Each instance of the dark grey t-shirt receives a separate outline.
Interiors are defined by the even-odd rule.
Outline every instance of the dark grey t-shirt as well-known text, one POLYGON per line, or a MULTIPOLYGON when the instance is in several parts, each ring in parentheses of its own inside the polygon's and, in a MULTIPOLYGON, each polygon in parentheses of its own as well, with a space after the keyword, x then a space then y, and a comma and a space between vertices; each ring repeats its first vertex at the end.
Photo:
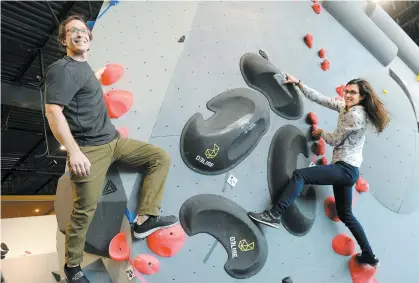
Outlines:
POLYGON ((67 56, 55 62, 48 67, 46 75, 46 98, 45 102, 48 104, 56 104, 64 106, 63 114, 66 118, 72 134, 79 146, 88 146, 105 144, 113 140, 119 135, 109 117, 101 85, 90 66, 87 62, 79 62, 70 57, 67 56))

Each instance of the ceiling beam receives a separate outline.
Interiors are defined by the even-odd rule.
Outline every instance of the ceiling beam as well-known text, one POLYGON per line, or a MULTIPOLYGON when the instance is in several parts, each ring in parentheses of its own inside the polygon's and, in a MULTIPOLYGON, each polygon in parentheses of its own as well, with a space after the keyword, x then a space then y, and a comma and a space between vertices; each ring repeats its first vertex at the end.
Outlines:
POLYGON ((47 192, 52 193, 56 192, 57 180, 55 177, 51 177, 43 184, 36 189, 33 194, 36 195, 42 193, 40 194, 44 194, 47 192), (46 190, 43 189, 47 188, 46 189, 46 190))
POLYGON ((417 15, 417 16, 401 25, 402 30, 403 29, 408 26, 409 26, 414 23, 419 19, 419 15, 417 15))
POLYGON ((17 202, 26 201, 30 202, 35 201, 54 201, 56 197, 55 196, 47 195, 9 195, 5 196, 2 196, 1 201, 4 202, 17 202))
MULTIPOLYGON (((20 81, 26 72, 30 67, 38 55, 38 49, 43 50, 49 41, 51 36, 46 36, 44 40, 41 44, 37 50, 32 50, 32 54, 30 56, 23 65, 22 69, 20 71, 14 79, 14 81, 20 81)), ((64 5, 63 10, 58 17, 60 21, 64 20, 69 14, 77 2, 78 1, 70 1, 64 5)), ((49 30, 48 34, 51 35, 57 32, 58 28, 55 24, 55 22, 54 22, 51 29, 49 30)))
MULTIPOLYGON (((44 140, 44 138, 42 138, 30 149, 28 153, 22 156, 13 166, 19 165, 19 166, 24 163, 33 155, 33 151, 37 149, 41 144, 44 140)), ((7 168, 3 168, 2 166, 1 171, 7 172, 9 173, 5 174, 1 181, 2 184, 2 186, 5 181, 15 170, 7 168)))
POLYGON ((419 2, 417 2, 409 6, 400 12, 393 16, 393 19, 395 19, 403 16, 418 4, 419 2))

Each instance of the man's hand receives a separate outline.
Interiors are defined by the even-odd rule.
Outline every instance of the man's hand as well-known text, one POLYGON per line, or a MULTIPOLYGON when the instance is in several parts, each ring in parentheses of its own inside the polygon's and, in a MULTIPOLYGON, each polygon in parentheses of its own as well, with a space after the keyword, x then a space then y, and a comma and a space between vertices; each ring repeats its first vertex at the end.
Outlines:
POLYGON ((97 78, 99 80, 106 69, 106 66, 102 68, 97 71, 96 71, 95 75, 97 78))
POLYGON ((70 160, 69 158, 70 165, 72 170, 76 176, 86 176, 90 174, 91 163, 90 162, 86 156, 80 151, 77 151, 73 153, 70 153, 70 160))

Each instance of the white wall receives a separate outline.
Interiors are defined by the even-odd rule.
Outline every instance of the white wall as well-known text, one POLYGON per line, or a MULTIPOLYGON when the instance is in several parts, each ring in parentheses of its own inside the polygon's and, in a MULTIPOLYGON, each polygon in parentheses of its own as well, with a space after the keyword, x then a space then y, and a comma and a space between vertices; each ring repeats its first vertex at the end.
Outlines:
POLYGON ((9 259, 5 259, 1 261, 2 266, 1 267, 4 279, 6 283, 24 283, 28 282, 33 283, 55 283, 56 281, 51 272, 59 272, 58 256, 56 252, 53 253, 38 255, 34 255, 17 258, 9 259))
POLYGON ((26 249, 32 253, 26 256, 45 254, 56 252, 56 237, 57 223, 55 215, 49 215, 47 216, 26 217, 3 219, 1 221, 1 241, 7 244, 9 251, 6 256, 6 259, 18 258, 24 255, 26 249))

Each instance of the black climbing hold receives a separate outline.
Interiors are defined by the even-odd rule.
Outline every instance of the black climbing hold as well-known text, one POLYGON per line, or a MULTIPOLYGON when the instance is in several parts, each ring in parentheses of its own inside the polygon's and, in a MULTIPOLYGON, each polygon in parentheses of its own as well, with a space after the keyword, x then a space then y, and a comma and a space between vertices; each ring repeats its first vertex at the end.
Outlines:
POLYGON ((268 99, 272 111, 281 117, 291 120, 296 120, 302 117, 304 111, 303 102, 301 96, 293 85, 294 84, 283 84, 284 74, 270 62, 253 53, 245 53, 240 60, 240 67, 242 75, 245 81, 250 87, 259 91, 268 99))
POLYGON ((181 134, 180 141, 180 150, 181 156, 186 165, 192 170, 205 175, 214 175, 223 173, 235 167, 251 153, 258 143, 269 127, 270 121, 270 114, 268 102, 264 96, 253 90, 245 88, 237 88, 225 92, 213 98, 207 104, 207 108, 216 113, 205 121, 201 113, 194 114, 186 123, 181 134))
POLYGON ((260 56, 267 60, 269 60, 268 56, 266 52, 262 50, 259 50, 259 54, 262 55, 260 56))
POLYGON ((178 41, 179 43, 183 43, 185 40, 185 35, 182 35, 184 36, 180 37, 178 41))
POLYGON ((61 275, 57 272, 52 272, 52 274, 53 276, 56 281, 57 282, 61 281, 61 275))
MULTIPOLYGON (((297 158, 301 152, 307 159, 309 156, 309 150, 306 137, 299 129, 291 125, 285 125, 277 130, 272 140, 269 151, 268 162, 268 181, 272 202, 275 203, 284 190, 288 185, 294 170, 297 169, 297 158)), ((291 204, 282 216, 281 221, 284 227, 292 234, 296 236, 303 236, 309 232, 314 223, 316 210, 316 196, 313 186, 305 186, 302 194, 298 196, 295 202, 291 204)), ((310 161, 305 159, 302 167, 308 167, 310 161)))
POLYGON ((218 240, 223 246, 227 252, 228 258, 224 266, 225 271, 231 276, 238 279, 244 279, 255 275, 262 269, 267 259, 268 251, 267 242, 262 232, 258 227, 247 215, 247 211, 231 200, 222 196, 213 194, 201 194, 192 197, 185 201, 180 210, 179 217, 181 225, 187 234, 191 236, 200 233, 205 233, 209 234, 218 240))
POLYGON ((293 283, 293 281, 291 277, 287 277, 283 279, 282 282, 283 283, 293 283))
POLYGON ((9 250, 8 246, 4 243, 1 243, 1 249, 5 251, 8 251, 9 250))

